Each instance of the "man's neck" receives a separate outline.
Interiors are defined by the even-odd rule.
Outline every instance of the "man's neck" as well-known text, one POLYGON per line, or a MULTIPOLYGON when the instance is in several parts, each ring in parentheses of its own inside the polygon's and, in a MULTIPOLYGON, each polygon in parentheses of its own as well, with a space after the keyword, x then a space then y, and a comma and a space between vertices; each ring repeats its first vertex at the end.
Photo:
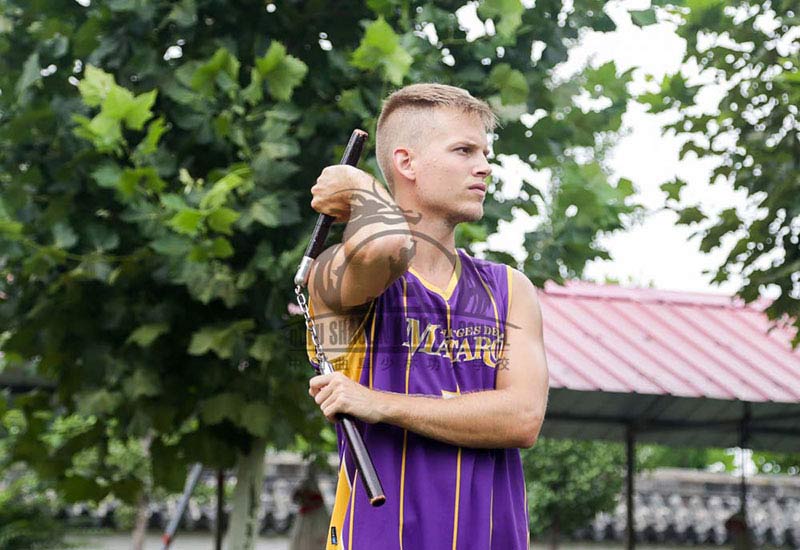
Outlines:
POLYGON ((454 236, 455 227, 449 227, 443 223, 427 223, 424 216, 420 221, 412 226, 412 231, 417 234, 427 235, 428 239, 418 236, 414 238, 415 242, 414 254, 410 264, 413 269, 426 276, 430 280, 448 280, 454 269, 457 255, 454 236))

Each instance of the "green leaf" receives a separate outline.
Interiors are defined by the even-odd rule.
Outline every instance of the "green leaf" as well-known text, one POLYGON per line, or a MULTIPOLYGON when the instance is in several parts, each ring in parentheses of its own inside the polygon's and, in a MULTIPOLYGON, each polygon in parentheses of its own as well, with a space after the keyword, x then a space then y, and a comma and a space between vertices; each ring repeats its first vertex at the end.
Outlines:
POLYGON ((11 235, 20 235, 24 226, 19 222, 14 221, 5 219, 0 219, 0 234, 11 235))
POLYGON ((167 333, 170 330, 168 324, 164 323, 153 323, 143 325, 134 330, 127 339, 125 343, 134 343, 143 348, 147 348, 160 336, 167 333))
POLYGON ((279 196, 272 194, 263 197, 252 204, 249 213, 252 218, 263 225, 270 228, 294 224, 301 221, 300 211, 296 200, 290 196, 279 196))
POLYGON ((143 129, 144 125, 152 116, 152 107, 155 102, 157 94, 157 90, 152 90, 135 97, 133 101, 125 115, 125 123, 128 128, 139 131, 143 129))
POLYGON ((347 112, 353 113, 364 119, 368 118, 371 114, 369 110, 366 106, 358 89, 354 87, 354 89, 345 90, 340 93, 339 108, 347 112))
POLYGON ((275 142, 265 142, 261 144, 261 149, 260 153, 269 159, 274 160, 288 158, 298 155, 300 151, 299 145, 296 141, 292 140, 291 141, 275 142))
POLYGON ((158 201, 164 206, 172 210, 179 211, 189 207, 181 196, 174 193, 168 193, 160 196, 158 201))
POLYGON ((86 233, 89 243, 96 250, 101 252, 113 250, 119 245, 120 241, 119 235, 107 226, 94 223, 91 223, 86 226, 86 233))
POLYGON ((686 184, 685 182, 677 178, 670 182, 665 183, 660 186, 661 190, 667 193, 668 199, 678 201, 680 197, 680 193, 682 189, 686 184))
POLYGON ((250 209, 250 213, 255 220, 267 227, 276 227, 280 225, 280 220, 279 203, 277 198, 272 196, 267 196, 254 203, 250 209))
POLYGON ((234 345, 243 337, 243 335, 254 328, 255 324, 252 319, 246 319, 235 322, 228 326, 222 327, 215 326, 209 327, 204 327, 192 335, 188 353, 192 355, 203 355, 212 351, 221 358, 226 359, 231 357, 234 345))
POLYGON ((213 209, 221 207, 226 201, 229 193, 235 189, 250 181, 251 175, 251 170, 249 166, 243 165, 237 165, 214 183, 212 187, 202 199, 199 206, 204 209, 209 208, 213 209))
POLYGON ((59 222, 54 224, 52 229, 54 241, 54 246, 61 249, 68 249, 74 246, 78 241, 78 237, 74 230, 67 224, 63 222, 59 222))
POLYGON ((212 211, 207 218, 207 222, 210 228, 218 232, 228 235, 232 235, 231 225, 239 219, 240 214, 236 211, 226 207, 221 207, 212 211))
POLYGON ((38 52, 33 52, 26 60, 23 66, 21 75, 17 82, 15 90, 19 98, 35 83, 42 79, 41 70, 38 52))
POLYGON ((141 168, 129 169, 124 170, 118 183, 118 189, 124 197, 129 198, 133 197, 138 192, 144 192, 145 194, 158 193, 162 191, 166 184, 158 175, 153 167, 139 167, 141 168))
POLYGON ((271 359, 273 352, 273 338, 269 335, 264 334, 257 336, 252 346, 250 347, 249 352, 250 356, 262 362, 266 362, 271 359))
POLYGON ((116 120, 124 120, 134 101, 134 96, 132 92, 123 87, 113 84, 102 103, 102 110, 106 116, 116 120))
POLYGON ((632 20, 634 24, 640 27, 656 24, 657 22, 656 13, 653 7, 643 10, 631 10, 630 13, 632 20))
POLYGON ((85 104, 92 107, 100 106, 115 85, 114 76, 98 68, 91 65, 87 65, 84 71, 84 76, 78 84, 78 88, 85 104))
POLYGON ((116 189, 119 183, 121 177, 122 171, 116 163, 110 162, 104 162, 90 174, 98 185, 105 188, 116 189))
POLYGON ((74 131, 75 135, 91 142, 100 153, 120 153, 122 149, 123 138, 120 121, 102 112, 90 120, 80 115, 73 115, 73 119, 78 125, 74 131))
POLYGON ((413 60, 412 56, 400 45, 398 36, 384 18, 380 17, 368 25, 359 46, 353 53, 351 62, 353 66, 365 70, 381 70, 384 78, 395 85, 400 85, 408 72, 413 60))
POLYGON ((125 392, 130 399, 137 399, 141 397, 153 397, 161 394, 161 384, 157 373, 151 370, 141 368, 137 368, 131 377, 125 380, 124 387, 125 392))
POLYGON ((511 40, 522 21, 522 15, 525 10, 524 6, 520 0, 485 0, 478 6, 478 15, 484 19, 494 19, 497 33, 506 40, 511 40))
POLYGON ((197 23, 197 10, 195 0, 182 0, 173 5, 172 9, 167 17, 167 20, 175 22, 178 27, 191 27, 197 23))
POLYGON ((219 258, 226 258, 230 257, 234 255, 234 250, 232 246, 228 240, 223 237, 217 237, 211 241, 210 251, 212 256, 219 258))
POLYGON ((177 213, 169 220, 168 225, 179 233, 191 236, 197 235, 201 229, 204 217, 203 213, 199 210, 191 208, 185 208, 177 213))
POLYGON ((500 91, 500 96, 503 104, 508 105, 523 103, 527 102, 529 91, 529 86, 523 74, 506 63, 501 63, 493 68, 489 76, 489 81, 492 87, 500 91))
POLYGON ((228 76, 230 80, 234 82, 238 80, 238 75, 240 63, 226 48, 219 48, 207 62, 200 65, 195 69, 191 77, 190 84, 193 89, 209 97, 213 96, 218 74, 222 73, 228 76))
POLYGON ((185 238, 177 235, 167 235, 151 242, 150 247, 158 253, 167 256, 182 256, 188 253, 188 252, 191 247, 191 242, 185 238))
POLYGON ((238 425, 244 408, 244 399, 238 394, 228 392, 220 394, 205 400, 200 403, 200 415, 203 421, 208 424, 218 424, 225 420, 230 420, 238 425))
POLYGON ((391 16, 395 8, 393 0, 367 0, 366 4, 375 14, 380 16, 387 17, 391 16))
POLYGON ((487 228, 483 225, 476 223, 460 223, 456 229, 456 239, 462 246, 478 242, 484 242, 487 238, 487 228))
POLYGON ((257 69, 253 68, 251 71, 251 79, 250 83, 246 88, 242 90, 242 97, 249 105, 257 105, 263 98, 263 80, 257 69))
POLYGON ((250 402, 241 410, 240 424, 250 433, 258 437, 265 437, 268 435, 272 416, 270 408, 262 402, 250 402))
POLYGON ((114 83, 102 103, 102 114, 110 119, 118 121, 123 121, 128 128, 139 131, 143 129, 145 122, 152 117, 151 109, 156 99, 157 91, 153 90, 135 97, 132 92, 114 83))
POLYGON ((112 392, 105 389, 88 392, 76 395, 75 400, 78 411, 84 415, 105 415, 113 413, 116 409, 123 401, 122 395, 116 392, 112 392))
MULTIPOLYGON (((273 98, 280 101, 289 101, 295 88, 301 83, 309 70, 304 62, 297 58, 287 54, 285 46, 277 41, 273 40, 264 56, 256 60, 256 67, 261 78, 267 82, 268 91, 273 98)), ((257 92, 251 91, 247 95, 253 99, 257 92)))
POLYGON ((707 230, 700 244, 699 249, 703 252, 708 253, 714 248, 721 245, 723 239, 727 234, 736 232, 740 227, 742 222, 737 213, 736 208, 728 208, 720 212, 718 222, 707 230))
POLYGON ((700 222, 706 219, 706 217, 700 209, 696 207, 688 207, 678 211, 679 215, 677 222, 679 224, 687 225, 700 222))

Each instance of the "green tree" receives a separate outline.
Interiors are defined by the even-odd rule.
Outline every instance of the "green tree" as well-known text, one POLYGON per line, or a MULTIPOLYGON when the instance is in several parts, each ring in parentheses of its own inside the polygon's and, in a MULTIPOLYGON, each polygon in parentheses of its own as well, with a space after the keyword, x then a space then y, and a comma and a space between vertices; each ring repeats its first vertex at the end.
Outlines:
MULTIPOLYGON (((642 470, 661 468, 673 468, 706 469, 713 465, 721 465, 725 471, 732 472, 736 470, 735 457, 739 453, 738 449, 672 447, 660 445, 640 445, 637 449, 637 469, 642 470)), ((797 475, 800 471, 800 455, 796 453, 776 453, 760 451, 753 451, 750 459, 760 473, 797 475)))
MULTIPOLYGON (((795 48, 797 27, 800 22, 797 3, 792 1, 658 1, 652 2, 678 21, 677 33, 687 42, 684 62, 699 68, 703 79, 721 87, 724 92, 718 104, 709 111, 698 105, 699 84, 689 82, 687 69, 665 77, 658 92, 646 94, 640 97, 654 113, 670 111, 676 117, 666 130, 686 139, 680 154, 719 159, 719 163, 712 173, 712 181, 728 181, 737 189, 747 193, 757 215, 740 212, 732 205, 713 217, 700 206, 681 199, 682 180, 667 182, 661 187, 667 194, 670 207, 679 214, 679 223, 695 227, 702 238, 700 249, 709 253, 728 238, 735 242, 726 259, 716 271, 713 281, 719 283, 740 275, 744 282, 738 294, 748 302, 757 299, 766 285, 772 285, 781 292, 765 311, 773 321, 788 321, 800 328, 800 231, 797 220, 800 215, 800 129, 797 106, 800 101, 800 62, 795 48)), ((653 9, 645 10, 651 23, 655 21, 653 9)), ((800 332, 796 332, 793 343, 800 344, 800 332)))
POLYGON ((757 451, 752 454, 752 459, 759 471, 759 472, 769 474, 781 474, 796 475, 800 474, 800 453, 779 453, 759 452, 757 451))
POLYGON ((15 438, 25 427, 25 417, 17 410, 8 410, 5 396, 0 395, 0 471, 3 475, 0 479, 0 550, 22 550, 64 547, 64 527, 55 519, 56 505, 46 494, 47 484, 42 482, 34 473, 19 464, 11 464, 10 448, 15 438))
POLYGON ((725 449, 684 447, 673 447, 661 445, 638 445, 637 450, 637 469, 642 470, 661 468, 672 468, 705 469, 714 464, 722 464, 727 471, 734 471, 734 456, 725 449))
POLYGON ((588 524, 598 512, 612 510, 622 489, 625 459, 623 447, 619 444, 596 441, 577 441, 540 438, 532 449, 523 452, 523 465, 526 477, 531 532, 533 536, 546 535, 552 548, 556 548, 561 535, 569 533, 588 524))
MULTIPOLYGON (((404 83, 434 80, 466 87, 494 104, 505 124, 494 143, 495 154, 517 155, 537 170, 548 170, 553 184, 547 194, 526 182, 518 198, 501 200, 502 180, 492 185, 483 222, 460 228, 459 247, 482 241, 517 210, 542 216, 542 225, 525 240, 529 255, 522 268, 537 282, 579 275, 586 260, 606 254, 595 242, 596 233, 621 228, 632 190, 630 181, 609 181, 602 167, 602 144, 617 132, 626 103, 628 74, 619 74, 611 63, 559 83, 551 75, 584 28, 614 30, 600 0, 579 0, 572 6, 545 0, 526 10, 519 0, 485 0, 476 7, 487 33, 470 41, 455 14, 462 2, 395 0, 320 2, 233 3, 223 0, 114 0, 78 3, 71 0, 0 0, 0 228, 2 349, 10 366, 26 363, 57 386, 53 395, 35 392, 18 403, 28 419, 12 453, 54 481, 70 499, 97 500, 111 493, 133 503, 148 483, 179 491, 188 463, 199 461, 213 467, 239 467, 233 526, 234 549, 252 547, 263 449, 321 440, 324 421, 305 392, 309 372, 302 345, 304 326, 287 313, 293 275, 316 216, 309 208, 309 189, 324 164, 335 162, 352 127, 373 128, 382 96, 404 83), (114 462, 114 448, 149 441, 150 475, 114 462), (79 428, 54 442, 46 437, 52 424, 79 417, 79 428), (592 109, 577 107, 576 96, 607 99, 592 109), (543 45, 542 56, 531 59, 533 45, 543 45)), ((488 251, 489 258, 513 262, 507 254, 488 251)), ((362 165, 377 172, 371 150, 362 165)))

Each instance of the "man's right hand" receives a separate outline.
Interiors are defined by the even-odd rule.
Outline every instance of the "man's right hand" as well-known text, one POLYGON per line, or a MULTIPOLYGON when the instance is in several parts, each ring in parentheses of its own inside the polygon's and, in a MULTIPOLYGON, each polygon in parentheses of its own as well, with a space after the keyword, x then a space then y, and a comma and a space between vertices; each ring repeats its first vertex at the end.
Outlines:
POLYGON ((325 168, 317 179, 315 185, 310 189, 313 196, 311 207, 317 212, 335 217, 335 222, 347 222, 350 217, 353 198, 358 192, 369 190, 372 179, 368 174, 354 167, 347 165, 333 165, 325 168))

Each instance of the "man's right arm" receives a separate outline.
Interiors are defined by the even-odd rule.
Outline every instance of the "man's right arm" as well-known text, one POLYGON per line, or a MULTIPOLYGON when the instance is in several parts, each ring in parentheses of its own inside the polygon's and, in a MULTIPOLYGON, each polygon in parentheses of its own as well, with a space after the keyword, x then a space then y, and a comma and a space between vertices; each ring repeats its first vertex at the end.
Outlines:
POLYGON ((309 277, 309 292, 312 300, 318 305, 321 301, 324 307, 317 306, 317 311, 326 310, 336 313, 344 313, 377 297, 408 269, 413 247, 410 230, 405 217, 385 187, 366 173, 344 164, 325 168, 312 189, 313 199, 311 205, 316 211, 336 217, 337 221, 347 221, 342 242, 324 250, 312 267, 309 277))

